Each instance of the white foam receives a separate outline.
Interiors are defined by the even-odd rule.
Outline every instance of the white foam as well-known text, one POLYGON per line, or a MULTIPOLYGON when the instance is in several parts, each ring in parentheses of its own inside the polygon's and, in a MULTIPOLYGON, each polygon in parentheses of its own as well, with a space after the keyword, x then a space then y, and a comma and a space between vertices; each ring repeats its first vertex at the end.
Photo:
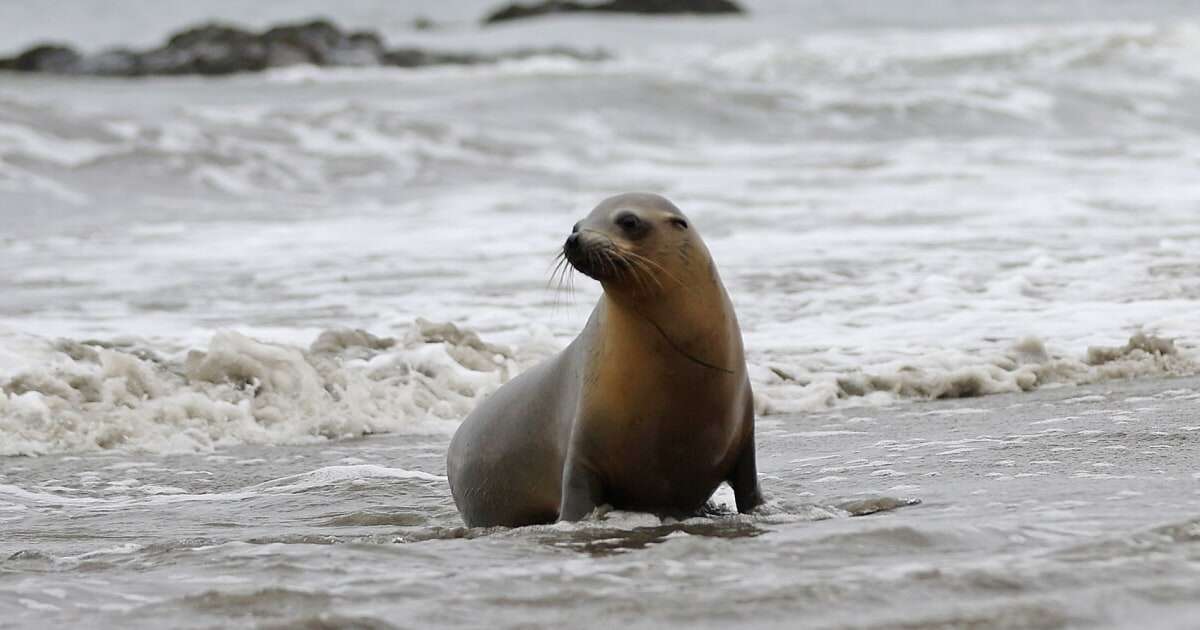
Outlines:
POLYGON ((319 339, 311 352, 287 345, 263 343, 229 330, 214 335, 206 351, 191 351, 182 362, 158 362, 136 356, 135 351, 99 348, 66 341, 52 361, 7 380, 0 400, 0 453, 12 455, 118 449, 155 452, 188 452, 235 444, 283 444, 383 432, 448 432, 485 395, 523 367, 506 348, 484 343, 471 333, 421 320, 400 340, 382 340, 351 331, 332 331, 319 339))
MULTIPOLYGON (((1200 372, 1200 362, 1191 352, 1181 352, 1168 340, 1139 334, 1117 347, 1089 347, 1084 356, 1071 357, 1048 351, 1040 340, 1032 338, 1022 339, 1005 352, 981 356, 968 354, 919 356, 849 373, 808 373, 808 385, 797 385, 787 373, 805 369, 788 366, 753 371, 767 386, 756 388, 756 406, 760 412, 798 412, 841 404, 883 404, 908 399, 956 398, 1028 391, 1040 387, 1065 384, 1078 385, 1113 379, 1194 374, 1200 372)), ((955 413, 969 413, 974 410, 955 410, 955 413)))
MULTIPOLYGON (((523 353, 485 342, 472 332, 419 319, 399 340, 379 338, 361 331, 328 330, 308 349, 260 341, 229 330, 214 335, 205 351, 193 350, 174 360, 148 355, 135 346, 116 349, 65 341, 56 342, 57 352, 22 339, 22 346, 48 362, 16 373, 0 383, 0 454, 39 454, 114 449, 163 453, 197 451, 238 444, 289 444, 383 432, 448 433, 487 394, 555 349, 553 345, 534 341, 523 353)), ((903 400, 971 396, 1023 391, 1050 384, 1098 382, 1105 379, 1197 373, 1198 363, 1164 340, 1136 335, 1126 346, 1090 349, 1086 358, 1067 358, 1048 352, 1037 340, 1024 340, 1005 354, 988 358, 962 356, 958 365, 942 356, 919 357, 869 373, 809 372, 806 386, 779 376, 787 371, 751 366, 759 413, 808 411, 848 404, 884 404, 903 400)), ((849 435, 859 431, 807 431, 808 436, 849 435)), ((115 467, 133 470, 146 464, 124 463, 115 467)), ((350 466, 344 469, 362 472, 370 469, 350 466)))
POLYGON ((378 465, 362 464, 358 465, 331 466, 281 478, 259 484, 248 489, 250 491, 260 491, 274 493, 293 493, 309 489, 368 479, 407 479, 442 482, 446 481, 446 477, 415 470, 383 467, 378 465))

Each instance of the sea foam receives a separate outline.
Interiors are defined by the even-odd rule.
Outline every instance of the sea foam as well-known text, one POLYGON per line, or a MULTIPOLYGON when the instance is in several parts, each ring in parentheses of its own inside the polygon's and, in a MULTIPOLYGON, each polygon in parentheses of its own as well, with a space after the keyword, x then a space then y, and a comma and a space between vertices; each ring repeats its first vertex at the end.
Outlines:
MULTIPOLYGON (((233 331, 216 332, 205 350, 192 350, 170 359, 144 347, 64 340, 39 342, 23 338, 24 350, 39 353, 39 361, 0 380, 0 455, 31 455, 116 449, 162 453, 205 451, 236 444, 290 444, 379 433, 450 433, 480 400, 521 371, 549 355, 551 344, 532 342, 522 350, 485 342, 475 333, 450 324, 419 319, 396 338, 380 337, 361 330, 339 329, 323 331, 307 348, 261 341, 233 331)), ((1121 347, 1092 347, 1080 358, 1050 353, 1039 339, 1023 339, 1007 352, 988 357, 964 357, 959 364, 917 360, 846 372, 814 372, 800 366, 749 364, 758 414, 813 411, 834 406, 888 404, 908 400, 967 397, 1031 390, 1046 385, 1091 383, 1109 379, 1198 373, 1200 364, 1165 339, 1139 334, 1121 347)))
POLYGON ((451 430, 479 398, 492 391, 531 360, 501 346, 485 343, 452 325, 418 320, 400 339, 380 338, 358 330, 330 330, 320 335, 308 349, 259 341, 230 330, 216 333, 205 350, 190 350, 180 359, 167 359, 135 347, 104 347, 94 342, 56 341, 49 361, 15 373, 0 384, 0 455, 90 451, 116 448, 157 452, 188 452, 235 444, 281 444, 393 431, 438 432, 451 430))

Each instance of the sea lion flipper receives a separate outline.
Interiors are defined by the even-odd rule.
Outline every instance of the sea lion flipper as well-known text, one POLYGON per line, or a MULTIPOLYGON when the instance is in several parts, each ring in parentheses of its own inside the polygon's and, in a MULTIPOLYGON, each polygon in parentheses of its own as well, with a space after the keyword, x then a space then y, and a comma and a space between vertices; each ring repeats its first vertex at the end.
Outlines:
POLYGON ((569 456, 564 470, 562 495, 559 513, 559 521, 579 521, 585 517, 601 504, 602 486, 599 477, 585 465, 569 456))
POLYGON ((751 434, 746 437, 744 445, 726 481, 734 492, 738 512, 744 514, 749 513, 762 504, 763 500, 758 481, 753 433, 751 429, 751 434))

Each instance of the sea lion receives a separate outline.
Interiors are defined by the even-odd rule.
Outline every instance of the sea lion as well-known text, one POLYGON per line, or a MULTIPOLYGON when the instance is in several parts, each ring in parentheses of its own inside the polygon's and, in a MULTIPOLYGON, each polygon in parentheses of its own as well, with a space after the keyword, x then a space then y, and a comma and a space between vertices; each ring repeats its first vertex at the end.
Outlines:
POLYGON ((633 193, 607 198, 571 230, 562 251, 571 266, 601 283, 604 291, 582 332, 561 353, 514 378, 481 403, 456 430, 447 455, 448 478, 457 508, 468 526, 511 526, 579 520, 600 506, 678 516, 697 514, 723 480, 733 488, 738 512, 748 512, 763 502, 757 478, 753 430, 754 412, 739 326, 731 303, 705 245, 687 217, 667 199, 654 194, 633 193))

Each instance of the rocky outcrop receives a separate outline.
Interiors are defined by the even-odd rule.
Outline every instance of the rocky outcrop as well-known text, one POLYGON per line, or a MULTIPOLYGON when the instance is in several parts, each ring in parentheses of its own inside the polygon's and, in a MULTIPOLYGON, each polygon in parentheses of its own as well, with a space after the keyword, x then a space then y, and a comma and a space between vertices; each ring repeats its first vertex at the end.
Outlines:
POLYGON ((586 53, 563 48, 524 49, 489 55, 485 54, 433 51, 410 48, 389 49, 377 34, 365 31, 347 33, 324 19, 311 22, 278 26, 262 32, 254 32, 228 25, 208 24, 188 29, 172 35, 164 45, 150 50, 113 49, 90 55, 82 54, 67 46, 55 44, 38 45, 12 58, 0 59, 0 70, 85 75, 131 77, 165 75, 221 75, 303 64, 322 66, 384 66, 413 67, 450 64, 457 65, 479 64, 542 55, 555 55, 587 60, 602 59, 603 53, 586 53))
POLYGON ((27 50, 14 58, 0 60, 0 68, 25 72, 63 72, 75 66, 80 61, 80 55, 68 47, 50 44, 36 46, 27 50))
POLYGON ((511 4, 492 13, 484 19, 486 25, 510 20, 534 17, 550 14, 590 12, 611 13, 668 14, 729 14, 744 13, 743 9, 731 0, 612 0, 600 3, 588 3, 569 0, 546 0, 540 3, 528 5, 518 4, 511 4))

